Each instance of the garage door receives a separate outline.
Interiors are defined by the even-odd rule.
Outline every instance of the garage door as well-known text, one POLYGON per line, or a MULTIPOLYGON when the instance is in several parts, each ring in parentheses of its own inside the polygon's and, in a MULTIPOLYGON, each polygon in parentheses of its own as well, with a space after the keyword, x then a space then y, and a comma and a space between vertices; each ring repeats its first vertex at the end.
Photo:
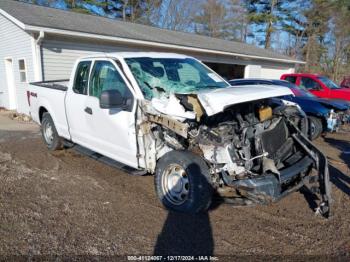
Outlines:
POLYGON ((272 79, 280 79, 281 75, 287 73, 293 73, 294 71, 294 69, 290 68, 280 69, 282 68, 264 67, 262 67, 261 70, 261 78, 272 79))

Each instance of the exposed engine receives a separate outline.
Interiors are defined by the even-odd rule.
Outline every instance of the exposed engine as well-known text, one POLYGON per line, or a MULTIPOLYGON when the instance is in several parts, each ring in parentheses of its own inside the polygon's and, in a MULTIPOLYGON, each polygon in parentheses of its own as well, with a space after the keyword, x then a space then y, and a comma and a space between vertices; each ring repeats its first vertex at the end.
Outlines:
MULTIPOLYGON (((270 98, 238 104, 230 106, 220 113, 210 116, 206 115, 192 94, 177 96, 179 104, 183 107, 183 113, 191 112, 195 116, 190 119, 177 118, 168 114, 161 113, 148 104, 143 104, 141 115, 145 115, 148 119, 140 123, 140 133, 139 148, 145 148, 143 158, 145 167, 152 172, 158 159, 168 152, 174 150, 183 150, 192 152, 200 156, 207 162, 212 179, 211 184, 216 190, 219 196, 234 203, 241 201, 245 204, 254 203, 267 203, 276 200, 291 190, 298 188, 306 183, 304 178, 313 183, 323 183, 329 180, 328 174, 327 161, 320 151, 309 142, 306 135, 308 130, 306 115, 295 105, 279 99, 270 98), (312 163, 316 163, 320 174, 321 180, 310 178, 312 163)), ((320 190, 323 202, 325 206, 324 212, 328 212, 329 194, 329 188, 327 183, 320 190)), ((179 114, 176 110, 174 115, 179 114)))
POLYGON ((294 163, 300 159, 301 155, 294 157, 298 150, 294 144, 290 135, 291 129, 287 118, 294 120, 296 126, 306 132, 306 120, 297 108, 282 104, 270 99, 231 106, 223 112, 210 117, 203 115, 199 122, 195 121, 188 121, 188 138, 186 139, 167 129, 163 130, 162 137, 167 145, 175 149, 187 149, 203 156, 206 161, 212 166, 212 172, 215 173, 225 171, 232 177, 238 179, 251 176, 256 176, 268 172, 279 174, 278 170, 294 163))

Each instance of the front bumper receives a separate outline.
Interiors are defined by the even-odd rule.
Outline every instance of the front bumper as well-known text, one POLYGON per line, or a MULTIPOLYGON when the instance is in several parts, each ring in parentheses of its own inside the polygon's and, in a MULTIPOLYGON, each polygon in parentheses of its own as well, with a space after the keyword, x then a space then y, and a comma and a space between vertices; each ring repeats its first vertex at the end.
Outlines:
POLYGON ((299 189, 310 182, 310 177, 308 174, 313 165, 313 161, 310 156, 306 156, 292 166, 285 169, 281 170, 279 176, 272 174, 247 179, 233 180, 227 175, 223 174, 223 179, 226 185, 233 187, 240 191, 243 195, 255 203, 266 204, 278 201, 278 200, 299 189))
POLYGON ((319 195, 319 200, 318 207, 316 211, 326 217, 330 217, 331 192, 331 188, 329 176, 328 163, 326 156, 312 144, 310 140, 298 130, 298 134, 293 134, 292 136, 296 144, 299 144, 303 149, 308 154, 291 166, 281 170, 279 175, 273 174, 269 174, 253 178, 237 180, 233 179, 228 175, 222 172, 222 179, 226 185, 235 189, 246 199, 250 201, 244 204, 254 203, 265 204, 277 201, 291 193, 300 189, 301 187, 306 186, 314 193, 319 195), (312 168, 317 171, 316 175, 313 175, 312 168))

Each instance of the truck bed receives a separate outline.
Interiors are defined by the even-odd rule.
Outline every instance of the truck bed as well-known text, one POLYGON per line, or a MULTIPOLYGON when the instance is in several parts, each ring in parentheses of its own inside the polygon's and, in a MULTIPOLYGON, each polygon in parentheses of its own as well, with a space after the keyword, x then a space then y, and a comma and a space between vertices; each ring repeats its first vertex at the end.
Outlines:
POLYGON ((68 123, 66 115, 65 101, 66 95, 68 88, 69 80, 57 80, 53 81, 47 81, 30 83, 28 93, 27 91, 29 106, 30 104, 30 113, 33 120, 39 124, 41 124, 41 114, 46 111, 49 112, 54 121, 57 131, 59 135, 65 138, 70 138, 68 127, 68 123))
POLYGON ((63 80, 58 80, 48 81, 34 82, 29 84, 33 85, 47 88, 54 89, 55 89, 63 91, 67 91, 68 87, 67 86, 69 82, 69 79, 65 79, 63 80))

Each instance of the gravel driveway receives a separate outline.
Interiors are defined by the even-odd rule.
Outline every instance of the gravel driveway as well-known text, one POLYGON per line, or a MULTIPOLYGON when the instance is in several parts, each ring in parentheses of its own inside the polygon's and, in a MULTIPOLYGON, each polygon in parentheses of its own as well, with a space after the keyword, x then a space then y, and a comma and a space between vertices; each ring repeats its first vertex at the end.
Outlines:
POLYGON ((315 216, 310 195, 296 192, 279 202, 268 206, 242 207, 234 207, 227 205, 214 206, 208 214, 188 215, 169 212, 163 209, 154 192, 153 176, 133 176, 80 154, 74 148, 52 153, 47 150, 41 139, 38 127, 34 124, 15 121, 8 118, 5 112, 0 112, 0 256, 20 255, 54 255, 58 256, 97 255, 108 255, 196 254, 248 256, 259 257, 266 255, 289 257, 310 255, 350 256, 350 132, 329 135, 316 141, 322 150, 329 156, 334 204, 333 208, 334 216, 328 220, 315 216))

